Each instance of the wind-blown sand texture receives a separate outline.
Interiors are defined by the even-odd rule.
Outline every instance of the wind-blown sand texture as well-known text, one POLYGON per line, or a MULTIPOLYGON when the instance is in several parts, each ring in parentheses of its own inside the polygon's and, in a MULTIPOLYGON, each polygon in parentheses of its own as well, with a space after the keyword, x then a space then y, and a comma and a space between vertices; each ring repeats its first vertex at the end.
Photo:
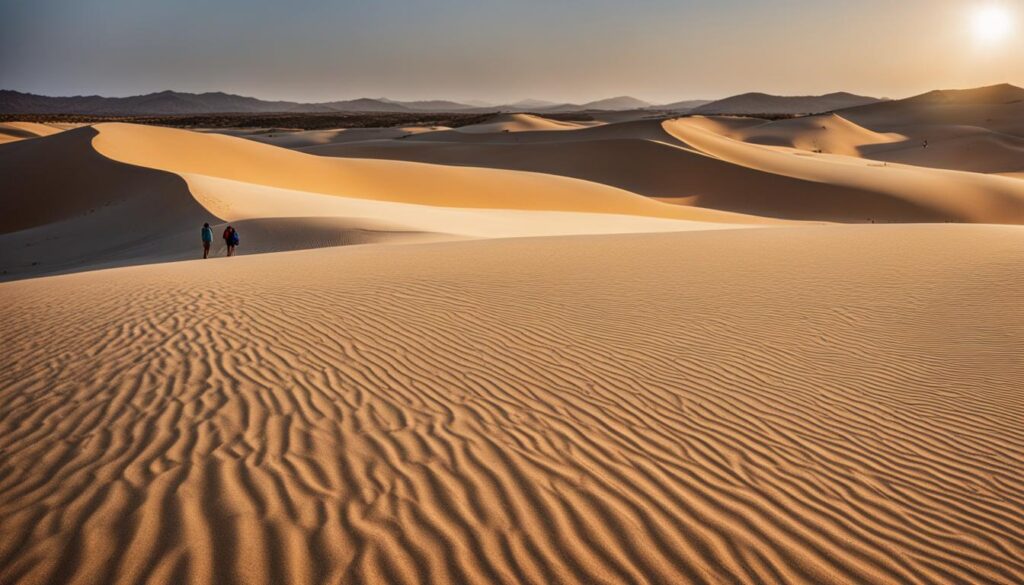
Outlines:
POLYGON ((648 235, 521 239, 392 247, 341 248, 127 268, 1 284, 5 365, 0 376, 0 583, 768 583, 1020 583, 1024 576, 1024 407, 1023 229, 1014 226, 831 226, 648 235))

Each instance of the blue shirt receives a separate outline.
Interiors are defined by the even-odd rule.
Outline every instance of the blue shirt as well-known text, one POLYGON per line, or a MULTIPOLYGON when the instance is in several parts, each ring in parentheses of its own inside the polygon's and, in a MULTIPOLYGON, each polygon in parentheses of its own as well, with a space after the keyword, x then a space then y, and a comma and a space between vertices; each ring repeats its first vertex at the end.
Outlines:
POLYGON ((202 242, 212 242, 213 233, 211 228, 204 226, 202 229, 202 242))

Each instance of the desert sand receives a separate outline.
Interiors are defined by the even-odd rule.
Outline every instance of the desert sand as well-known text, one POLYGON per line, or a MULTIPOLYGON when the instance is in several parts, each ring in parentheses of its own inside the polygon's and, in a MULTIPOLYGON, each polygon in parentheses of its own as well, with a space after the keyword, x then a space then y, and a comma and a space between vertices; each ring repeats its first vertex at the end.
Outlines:
POLYGON ((558 132, 472 133, 467 130, 425 133, 399 140, 375 140, 306 146, 301 151, 324 156, 383 159, 531 171, 571 177, 611 185, 660 200, 690 206, 779 218, 852 222, 921 222, 1024 223, 1024 185, 997 174, 1024 170, 1024 139, 977 127, 929 126, 929 148, 922 148, 922 141, 896 132, 876 132, 833 114, 772 122, 750 118, 696 117, 673 120, 638 120, 558 132))
MULTIPOLYGON (((625 119, 576 124, 516 115, 458 129, 201 132, 113 123, 52 132, 28 128, 0 149, 0 322, 0 584, 266 583, 1019 583, 1024 581, 1024 315, 1024 166, 1014 167, 1015 137, 1010 126, 965 128, 953 118, 926 156, 911 151, 920 114, 896 121, 907 105, 880 104, 868 112, 772 122, 747 118, 625 119), (227 260, 216 236, 212 260, 198 260, 201 223, 238 226, 242 255, 227 260)), ((971 108, 958 96, 921 109, 971 108)))
POLYGON ((253 253, 358 243, 380 243, 473 238, 713 229, 784 224, 778 220, 707 209, 673 206, 616 187, 554 175, 390 161, 330 159, 231 136, 113 123, 70 130, 44 139, 21 140, 0 150, 0 169, 9 191, 0 202, 0 272, 7 278, 195 257, 195 228, 207 221, 221 229, 228 221, 254 236, 244 248, 253 253))
POLYGON ((450 128, 442 126, 432 127, 399 127, 377 128, 352 128, 325 130, 312 130, 298 131, 280 128, 256 129, 206 129, 201 131, 242 137, 261 142, 287 148, 295 148, 371 140, 403 138, 414 134, 444 130, 450 130, 450 128))
POLYGON ((1022 381, 1024 231, 1017 227, 867 226, 504 240, 380 248, 352 247, 126 268, 3 284, 6 361, 2 379, 0 514, 6 535, 0 548, 4 583, 637 582, 757 583, 1018 582, 1024 577, 1022 381))
POLYGON ((47 124, 32 122, 4 122, 0 124, 0 144, 24 139, 51 135, 59 132, 65 129, 56 124, 47 124))

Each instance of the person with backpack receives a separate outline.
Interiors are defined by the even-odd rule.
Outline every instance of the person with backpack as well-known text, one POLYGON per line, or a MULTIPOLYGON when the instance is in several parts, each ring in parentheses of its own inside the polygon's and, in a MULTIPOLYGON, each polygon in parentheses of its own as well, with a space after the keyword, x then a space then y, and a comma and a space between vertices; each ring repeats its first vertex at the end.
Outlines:
POLYGON ((201 239, 203 247, 203 259, 207 259, 209 254, 210 249, 212 242, 213 232, 209 224, 210 223, 205 223, 201 231, 201 239))
POLYGON ((233 255, 235 247, 239 245, 240 242, 238 232, 232 226, 228 225, 223 234, 227 250, 227 256, 230 257, 233 255))

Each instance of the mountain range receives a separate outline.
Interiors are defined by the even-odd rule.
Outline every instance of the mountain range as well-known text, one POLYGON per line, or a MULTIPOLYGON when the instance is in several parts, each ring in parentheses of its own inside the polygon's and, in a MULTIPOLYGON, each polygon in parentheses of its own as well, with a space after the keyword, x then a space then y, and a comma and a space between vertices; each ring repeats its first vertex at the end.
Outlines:
POLYGON ((879 99, 845 93, 835 93, 822 96, 776 96, 760 93, 748 93, 715 101, 693 100, 657 105, 628 96, 620 96, 578 104, 529 99, 505 105, 483 105, 479 102, 467 103, 444 100, 401 101, 384 98, 364 98, 316 103, 304 103, 288 101, 271 101, 219 92, 193 93, 166 91, 130 97, 77 96, 53 97, 0 89, 0 114, 67 114, 105 116, 174 115, 194 115, 224 113, 323 113, 356 112, 510 112, 563 113, 593 110, 602 111, 646 110, 701 114, 795 114, 818 113, 879 102, 879 99))

